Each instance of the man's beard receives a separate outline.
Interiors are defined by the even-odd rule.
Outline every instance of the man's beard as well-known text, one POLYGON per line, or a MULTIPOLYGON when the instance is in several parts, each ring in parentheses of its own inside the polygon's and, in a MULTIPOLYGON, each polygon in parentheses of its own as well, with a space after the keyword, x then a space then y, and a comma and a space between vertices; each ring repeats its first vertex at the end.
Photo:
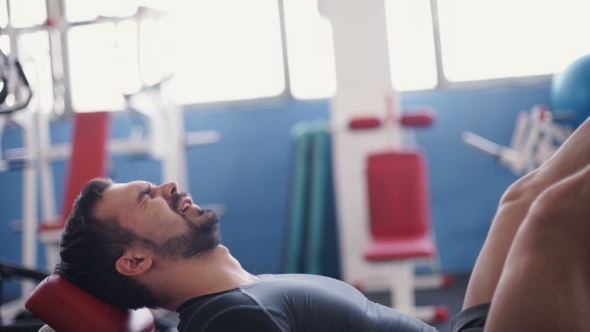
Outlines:
POLYGON ((177 203, 181 198, 188 196, 188 193, 176 193, 172 199, 170 208, 184 219, 189 229, 186 233, 168 238, 158 244, 151 240, 150 246, 158 255, 172 260, 194 258, 204 257, 208 254, 221 243, 221 239, 219 227, 219 218, 215 212, 209 209, 201 211, 200 216, 206 216, 206 219, 201 220, 197 223, 176 209, 177 203))
POLYGON ((157 245, 156 251, 160 256, 168 258, 172 260, 183 258, 196 258, 204 256, 211 252, 214 248, 221 244, 221 238, 219 228, 219 219, 216 213, 211 210, 204 210, 202 215, 208 215, 207 219, 203 220, 197 224, 184 215, 182 216, 189 228, 188 232, 183 234, 174 236, 157 245))

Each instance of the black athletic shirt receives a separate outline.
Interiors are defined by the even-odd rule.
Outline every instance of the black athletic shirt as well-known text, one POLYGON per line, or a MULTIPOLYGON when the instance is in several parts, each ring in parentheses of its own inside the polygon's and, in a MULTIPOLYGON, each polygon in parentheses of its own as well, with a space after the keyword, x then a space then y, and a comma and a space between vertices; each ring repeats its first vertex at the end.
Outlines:
POLYGON ((257 282, 228 291, 197 297, 186 302, 178 308, 180 316, 179 332, 201 331, 206 332, 221 331, 225 332, 240 331, 273 332, 296 331, 306 332, 371 331, 416 332, 437 332, 434 328, 414 318, 390 308, 371 302, 359 291, 346 283, 330 278, 312 275, 285 274, 287 275, 261 275, 257 282))

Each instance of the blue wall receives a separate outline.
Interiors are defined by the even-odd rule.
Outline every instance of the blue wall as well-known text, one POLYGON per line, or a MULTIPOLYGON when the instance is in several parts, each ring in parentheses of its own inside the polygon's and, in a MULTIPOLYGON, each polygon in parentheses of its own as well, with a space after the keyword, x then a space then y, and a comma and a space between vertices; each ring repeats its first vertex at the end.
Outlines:
POLYGON ((471 270, 484 241, 501 196, 508 186, 518 178, 492 158, 465 145, 461 139, 462 132, 468 130, 501 144, 509 145, 518 110, 530 110, 533 105, 538 104, 550 105, 548 84, 540 86, 530 87, 508 86, 494 89, 446 92, 435 91, 418 93, 405 96, 405 106, 429 105, 435 107, 437 111, 436 124, 431 128, 417 131, 417 141, 425 148, 429 164, 432 213, 432 220, 439 248, 443 269, 449 271, 471 270))
MULTIPOLYGON (((246 269, 254 273, 276 273, 280 271, 283 240, 287 213, 291 149, 289 132, 292 125, 302 120, 328 118, 329 102, 324 101, 292 102, 202 110, 187 108, 185 112, 185 126, 187 131, 216 129, 221 132, 222 138, 219 144, 187 148, 187 160, 191 194, 199 204, 224 204, 228 213, 222 220, 221 228, 224 242, 246 269)), ((502 192, 516 179, 507 169, 488 157, 465 146, 461 140, 461 133, 467 129, 499 143, 509 143, 517 111, 530 108, 537 103, 549 104, 549 85, 532 87, 506 87, 495 89, 460 91, 432 91, 404 94, 405 106, 429 105, 437 108, 437 118, 435 126, 417 132, 417 140, 426 150, 430 168, 433 223, 437 238, 443 267, 446 271, 470 270, 482 245, 502 192)), ((0 259, 20 261, 20 235, 9 230, 9 222, 20 219, 22 178, 19 170, 0 173, 0 259)), ((139 158, 115 157, 110 177, 121 182, 140 179, 160 183, 160 166, 157 162, 139 158)), ((131 124, 142 120, 119 114, 114 118, 113 137, 121 137, 128 134, 131 124)), ((56 143, 69 141, 71 126, 70 121, 60 121, 53 124, 51 130, 52 142, 56 143)), ((61 207, 61 193, 65 170, 65 162, 58 162, 54 165, 57 205, 61 207)), ((17 147, 21 144, 19 130, 10 129, 4 135, 2 149, 17 147)), ((18 289, 12 284, 6 287, 5 299, 18 297, 18 289)))

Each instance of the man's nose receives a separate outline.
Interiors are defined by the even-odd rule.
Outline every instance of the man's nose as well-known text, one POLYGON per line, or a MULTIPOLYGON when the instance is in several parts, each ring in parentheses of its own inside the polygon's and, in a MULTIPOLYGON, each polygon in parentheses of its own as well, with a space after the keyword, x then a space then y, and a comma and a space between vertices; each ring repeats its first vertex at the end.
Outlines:
POLYGON ((161 185, 157 188, 163 198, 168 199, 170 199, 175 194, 178 192, 178 184, 175 182, 168 182, 161 185))

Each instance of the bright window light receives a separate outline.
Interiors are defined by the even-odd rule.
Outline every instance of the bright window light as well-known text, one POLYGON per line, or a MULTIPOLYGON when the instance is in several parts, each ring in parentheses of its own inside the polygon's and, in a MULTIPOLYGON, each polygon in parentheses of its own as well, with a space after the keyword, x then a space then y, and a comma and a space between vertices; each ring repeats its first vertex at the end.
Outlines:
POLYGON ((392 83, 395 89, 403 91, 430 89, 436 87, 437 81, 436 61, 434 45, 432 14, 429 0, 386 0, 386 10, 389 54, 392 83))
POLYGON ((65 7, 66 17, 70 22, 91 21, 99 16, 110 17, 126 17, 135 14, 139 1, 137 0, 65 0, 65 7))
POLYGON ((0 38, 0 49, 5 55, 9 55, 10 53, 10 37, 7 35, 1 35, 0 38))
POLYGON ((86 0, 65 0, 65 12, 67 20, 71 22, 87 21, 91 21, 95 19, 99 16, 100 10, 100 1, 86 0))
POLYGON ((4 28, 7 26, 8 22, 8 18, 7 5, 6 0, 0 0, 0 28, 4 28))
POLYGON ((48 113, 53 110, 54 95, 53 94, 53 85, 51 65, 51 61, 49 53, 49 37, 47 31, 38 31, 33 33, 20 34, 17 39, 19 59, 22 65, 25 74, 33 92, 33 96, 30 105, 35 105, 43 111, 48 113))
POLYGON ((145 72, 151 69, 158 73, 152 74, 155 76, 161 75, 168 76, 175 72, 176 72, 177 65, 176 61, 177 51, 176 38, 174 38, 178 33, 175 19, 171 15, 158 19, 157 27, 158 53, 158 61, 156 69, 142 67, 142 73, 145 75, 151 75, 145 72))
POLYGON ((173 79, 172 93, 175 100, 181 104, 250 99, 280 95, 284 90, 284 78, 278 0, 232 0, 198 1, 185 1, 177 9, 178 32, 176 36, 177 52, 177 72, 173 79))
POLYGON ((160 81, 163 75, 162 69, 159 65, 160 61, 160 47, 158 35, 158 22, 154 19, 146 19, 141 22, 140 27, 141 28, 140 43, 141 50, 140 51, 141 56, 139 62, 143 79, 146 85, 152 85, 160 81))
POLYGON ((80 112, 106 110, 118 110, 124 108, 124 101, 121 80, 122 73, 118 72, 120 68, 116 48, 117 26, 113 23, 102 23, 71 28, 68 33, 69 57, 72 102, 74 110, 80 112))
POLYGON ((46 0, 10 0, 11 22, 12 26, 16 28, 27 27, 42 24, 46 21, 47 17, 46 0))
POLYGON ((333 96, 336 90, 336 79, 332 33, 331 23, 320 16, 317 6, 317 0, 284 0, 284 11, 285 15, 287 48, 290 84, 292 95, 298 99, 310 99, 327 98, 333 96))
POLYGON ((116 65, 118 67, 117 76, 120 81, 120 90, 122 94, 132 94, 138 92, 142 85, 142 79, 140 75, 138 64, 138 30, 136 21, 132 20, 125 20, 117 24, 117 36, 115 48, 118 58, 116 65))
POLYGON ((450 81, 466 81, 550 74, 562 71, 567 65, 580 56, 590 53, 590 44, 588 40, 590 4, 588 0, 452 0, 439 0, 439 14, 443 67, 445 75, 450 81))

